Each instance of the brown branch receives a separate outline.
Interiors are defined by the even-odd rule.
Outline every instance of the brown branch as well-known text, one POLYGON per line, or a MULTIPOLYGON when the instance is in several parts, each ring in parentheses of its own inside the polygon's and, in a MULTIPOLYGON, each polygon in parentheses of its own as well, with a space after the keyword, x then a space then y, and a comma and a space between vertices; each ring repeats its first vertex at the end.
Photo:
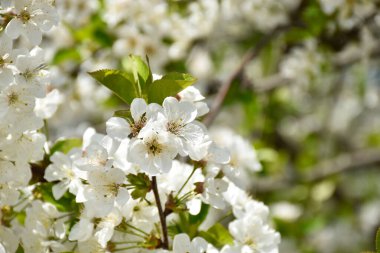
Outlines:
POLYGON ((237 67, 230 75, 222 84, 210 109, 210 112, 204 120, 203 123, 207 126, 211 125, 214 120, 219 112, 223 103, 234 80, 238 78, 242 74, 244 70, 246 65, 254 58, 258 55, 265 46, 282 32, 288 29, 290 26, 281 26, 274 30, 269 34, 265 35, 258 43, 245 54, 241 62, 237 67))
POLYGON ((209 113, 204 120, 203 123, 207 126, 211 125, 214 120, 219 112, 231 86, 234 80, 243 74, 246 65, 260 53, 262 49, 266 46, 275 38, 283 32, 293 27, 303 25, 300 19, 301 14, 308 4, 308 0, 302 0, 298 7, 292 12, 289 15, 291 22, 288 24, 281 26, 279 26, 269 33, 263 36, 257 44, 249 50, 247 51, 239 65, 237 67, 222 84, 216 96, 212 105, 209 113))
POLYGON ((300 175, 298 179, 291 180, 286 178, 273 178, 265 180, 259 178, 255 185, 253 191, 256 192, 272 192, 288 188, 300 184, 314 183, 339 174, 353 171, 365 168, 372 168, 373 165, 380 165, 380 149, 366 149, 340 155, 335 158, 324 161, 305 170, 310 172, 300 175))
POLYGON ((152 179, 152 187, 154 195, 156 202, 157 207, 159 214, 162 231, 163 238, 162 239, 162 248, 164 249, 168 249, 169 245, 168 238, 168 233, 167 229, 166 218, 163 211, 159 195, 158 190, 157 181, 156 176, 153 176, 152 179))

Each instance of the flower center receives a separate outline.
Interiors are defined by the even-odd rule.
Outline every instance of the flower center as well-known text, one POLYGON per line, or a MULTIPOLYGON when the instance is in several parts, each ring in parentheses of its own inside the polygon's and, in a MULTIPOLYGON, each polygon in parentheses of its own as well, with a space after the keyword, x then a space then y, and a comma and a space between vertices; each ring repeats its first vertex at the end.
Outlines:
POLYGON ((26 70, 23 74, 22 72, 22 76, 27 80, 29 80, 33 78, 34 74, 32 71, 28 70, 26 70))
POLYGON ((167 123, 167 131, 168 131, 174 134, 175 135, 179 135, 180 132, 183 127, 183 125, 179 122, 171 121, 167 123))
POLYGON ((120 186, 119 184, 114 183, 112 184, 104 186, 106 187, 107 194, 103 197, 116 197, 118 193, 120 186))
POLYGON ((14 91, 10 92, 7 96, 8 102, 9 107, 10 106, 16 103, 17 103, 18 99, 19 99, 19 95, 15 92, 14 91))
POLYGON ((255 249, 257 246, 253 239, 250 237, 246 237, 244 240, 244 244, 249 246, 250 248, 255 249))
POLYGON ((156 138, 155 138, 151 140, 147 143, 147 145, 148 153, 155 156, 156 155, 160 154, 162 151, 162 145, 158 142, 156 138))
POLYGON ((139 134, 140 130, 144 127, 146 123, 146 118, 144 114, 138 121, 133 124, 131 124, 131 135, 132 137, 136 137, 139 134))
POLYGON ((28 22, 31 18, 31 14, 25 9, 23 10, 22 10, 18 16, 19 18, 24 24, 28 22))

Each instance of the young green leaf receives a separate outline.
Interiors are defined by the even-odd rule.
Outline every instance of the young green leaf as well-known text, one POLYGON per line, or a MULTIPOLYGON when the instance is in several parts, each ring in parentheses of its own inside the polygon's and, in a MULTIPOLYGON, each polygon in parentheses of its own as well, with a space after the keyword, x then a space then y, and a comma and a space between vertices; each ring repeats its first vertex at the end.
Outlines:
POLYGON ((231 244, 233 243, 233 239, 229 232, 224 226, 219 223, 217 223, 214 225, 206 231, 200 231, 200 235, 210 243, 217 247, 222 247, 227 244, 231 244))
POLYGON ((59 140, 54 144, 50 150, 50 155, 54 154, 55 152, 59 151, 66 154, 67 153, 72 149, 76 147, 80 147, 82 145, 82 141, 81 139, 73 138, 71 139, 67 139, 59 140))
POLYGON ((140 56, 131 55, 129 56, 123 60, 123 65, 124 69, 128 72, 133 73, 134 79, 137 84, 138 82, 140 86, 142 91, 142 94, 146 94, 149 86, 152 82, 152 73, 150 68, 148 64, 144 62, 140 56))
POLYGON ((138 97, 142 97, 141 90, 138 83, 134 82, 134 78, 130 73, 118 70, 104 69, 105 70, 100 70, 88 73, 99 82, 111 90, 126 103, 131 104, 132 100, 138 97))
POLYGON ((208 214, 209 208, 210 206, 204 203, 202 203, 200 212, 196 215, 189 215, 189 222, 192 224, 197 224, 199 226, 206 218, 208 214))
POLYGON ((115 111, 113 115, 113 117, 116 117, 123 118, 129 121, 129 120, 133 121, 132 114, 131 116, 131 111, 129 110, 117 110, 119 111, 115 111))
POLYGON ((174 73, 170 73, 155 81, 149 86, 148 93, 148 99, 150 103, 157 103, 161 104, 166 97, 172 96, 176 96, 182 90, 196 82, 197 79, 189 74, 174 73))
POLYGON ((57 65, 67 61, 72 61, 77 63, 81 62, 81 56, 79 52, 76 48, 71 47, 69 48, 63 48, 58 50, 55 54, 52 60, 52 64, 57 65))
POLYGON ((133 199, 141 199, 145 198, 146 195, 152 188, 151 182, 149 178, 146 174, 142 173, 138 173, 137 175, 131 174, 127 175, 127 178, 129 182, 133 187, 133 191, 132 191, 131 195, 133 199))

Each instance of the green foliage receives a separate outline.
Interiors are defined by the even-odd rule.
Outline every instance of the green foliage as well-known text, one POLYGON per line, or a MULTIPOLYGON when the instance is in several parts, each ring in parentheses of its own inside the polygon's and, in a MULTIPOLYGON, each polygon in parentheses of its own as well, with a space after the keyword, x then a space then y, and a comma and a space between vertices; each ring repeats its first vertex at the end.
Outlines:
POLYGON ((148 93, 149 102, 162 103, 165 98, 169 96, 174 96, 181 91, 187 87, 195 83, 197 79, 189 74, 185 74, 177 73, 173 72, 163 76, 162 78, 153 82, 149 88, 148 93))
POLYGON ((133 191, 131 193, 132 198, 135 199, 144 199, 146 195, 152 188, 151 182, 149 178, 146 174, 142 173, 138 173, 137 175, 131 174, 127 174, 127 178, 129 182, 132 186, 133 187, 133 191))
POLYGON ((75 199, 75 195, 72 194, 67 192, 58 200, 55 200, 52 192, 52 188, 54 184, 54 183, 50 182, 49 183, 45 183, 38 185, 34 191, 34 194, 38 196, 43 199, 44 202, 47 202, 53 204, 59 211, 64 212, 79 212, 79 206, 76 204, 75 199))
POLYGON ((153 79, 152 73, 150 68, 141 58, 141 57, 133 55, 130 55, 130 56, 124 59, 122 63, 125 70, 128 72, 133 74, 134 80, 141 88, 143 94, 147 93, 148 86, 152 83, 153 79))
POLYGON ((196 215, 189 215, 189 223, 195 225, 200 226, 206 218, 208 214, 210 206, 202 202, 201 208, 200 212, 196 215))
POLYGON ((128 104, 131 104, 134 98, 144 98, 147 102, 154 103, 162 103, 165 98, 170 96, 174 96, 187 87, 196 82, 196 78, 195 78, 189 74, 185 74, 173 72, 163 76, 161 79, 153 81, 152 72, 148 64, 147 64, 138 56, 131 55, 123 61, 124 71, 120 70, 104 69, 88 73, 96 80, 111 90, 121 99, 128 104))
POLYGON ((24 253, 24 250, 20 244, 16 251, 16 253, 24 253))
POLYGON ((50 155, 51 155, 58 151, 66 154, 72 149, 76 147, 80 147, 82 145, 82 141, 81 139, 73 138, 72 139, 68 139, 58 140, 52 147, 50 151, 50 155))
POLYGON ((184 233, 188 234, 191 238, 195 237, 199 235, 199 230, 198 232, 199 227, 203 222, 206 218, 208 214, 210 206, 204 203, 202 203, 201 209, 199 213, 196 215, 192 215, 186 212, 182 212, 178 213, 179 215, 179 221, 176 222, 170 225, 168 228, 169 233, 173 236, 180 233, 184 233))
POLYGON ((111 47, 115 39, 114 37, 108 30, 107 24, 102 19, 100 14, 94 14, 91 18, 90 22, 89 22, 84 26, 79 29, 74 28, 70 27, 71 32, 76 41, 81 42, 85 41, 98 44, 98 46, 103 47, 111 47))
POLYGON ((53 61, 52 59, 52 64, 57 65, 62 63, 66 61, 73 61, 78 63, 80 62, 82 58, 79 52, 76 48, 70 47, 72 48, 62 48, 58 50, 54 56, 53 61))
POLYGON ((201 230, 200 235, 204 238, 210 243, 214 245, 219 248, 223 247, 224 245, 231 244, 233 243, 233 239, 229 232, 222 224, 218 223, 214 225, 206 231, 202 231, 201 230))
POLYGON ((113 116, 115 117, 119 117, 121 118, 128 119, 126 120, 132 119, 131 111, 129 110, 117 110, 119 111, 115 111, 113 116))
POLYGON ((141 97, 141 90, 135 82, 133 77, 130 73, 123 71, 118 70, 104 69, 105 70, 100 70, 89 73, 92 77, 105 86, 111 90, 121 99, 128 104, 130 104, 134 98, 141 97))

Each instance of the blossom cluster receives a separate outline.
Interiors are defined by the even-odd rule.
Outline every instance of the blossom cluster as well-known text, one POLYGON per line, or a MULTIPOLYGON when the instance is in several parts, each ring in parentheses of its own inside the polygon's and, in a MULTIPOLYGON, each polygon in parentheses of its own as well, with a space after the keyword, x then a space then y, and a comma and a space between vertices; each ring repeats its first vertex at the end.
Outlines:
MULTIPOLYGON (((1 219, 0 234, 0 252, 15 252, 19 244, 18 229, 16 224, 10 225, 14 217, 12 210, 21 210, 31 194, 30 182, 33 176, 31 166, 35 162, 42 160, 45 152, 44 148, 46 137, 40 130, 44 124, 43 120, 50 117, 56 109, 57 101, 51 102, 59 96, 58 90, 52 91, 48 95, 49 74, 44 63, 44 51, 38 46, 42 40, 42 33, 51 29, 58 21, 55 9, 50 1, 41 0, 21 1, 2 1, 0 12, 1 29, 0 34, 0 159, 0 207, 2 211, 0 215, 1 219)), ((26 236, 20 235, 27 247, 28 241, 34 235, 26 236)), ((34 218, 30 218, 25 224, 27 228, 34 218)), ((36 203, 32 208, 38 208, 36 203)))
POLYGON ((44 125, 43 120, 51 116, 56 108, 55 102, 51 103, 58 95, 58 91, 53 91, 47 95, 49 81, 48 76, 49 72, 45 68, 43 50, 38 46, 41 42, 43 31, 47 31, 58 22, 54 9, 49 1, 36 0, 34 1, 16 1, 0 11, 5 23, 0 35, 0 157, 1 162, 0 171, 1 176, 0 199, 0 206, 16 204, 19 200, 20 194, 19 190, 28 185, 32 175, 29 162, 42 160, 44 153, 44 144, 47 137, 38 131, 44 125))
MULTIPOLYGON (((178 98, 167 97, 161 105, 153 103, 148 104, 141 98, 134 99, 131 105, 131 116, 129 120, 117 117, 110 118, 107 122, 107 135, 96 133, 94 129, 89 129, 84 133, 83 146, 79 149, 74 149, 66 155, 58 151, 51 156, 52 163, 46 170, 44 179, 54 183, 52 190, 55 199, 59 200, 67 190, 76 196, 75 202, 83 205, 75 223, 68 234, 69 241, 78 241, 79 252, 89 252, 90 248, 96 247, 105 251, 112 249, 118 251, 128 247, 129 252, 140 252, 141 248, 157 247, 155 240, 162 239, 157 199, 150 187, 145 188, 140 185, 144 182, 148 185, 152 183, 150 178, 156 177, 160 202, 164 204, 165 210, 168 214, 169 227, 181 223, 181 212, 188 212, 194 216, 199 215, 203 205, 226 211, 232 207, 234 219, 229 223, 229 232, 233 238, 232 245, 225 245, 220 252, 276 252, 280 235, 268 226, 268 207, 252 199, 229 179, 236 179, 236 174, 244 168, 235 167, 245 159, 235 159, 236 163, 232 164, 228 150, 217 146, 211 139, 204 125, 195 119, 207 112, 207 107, 198 91, 191 86, 179 93, 178 98), (185 162, 185 157, 192 162, 193 166, 185 162), (135 180, 140 180, 138 185, 135 180)), ((201 237, 197 237, 191 241, 185 230, 173 237, 173 252, 219 252, 214 246, 201 237)))
MULTIPOLYGON (((15 1, 1 1, 0 68, 0 252, 12 253, 21 251, 26 253, 47 252, 161 252, 190 253, 212 252, 217 253, 248 252, 277 253, 280 235, 270 227, 268 218, 269 210, 265 205, 252 199, 243 189, 248 186, 246 179, 251 173, 262 169, 253 147, 239 136, 227 130, 215 129, 211 135, 200 120, 209 110, 199 90, 192 86, 182 89, 175 97, 167 96, 162 103, 147 103, 147 98, 134 98, 130 104, 129 114, 121 116, 116 114, 106 122, 106 134, 99 133, 93 128, 87 128, 79 145, 62 148, 70 141, 58 140, 54 146, 49 139, 47 119, 52 117, 62 99, 60 92, 52 87, 45 61, 45 52, 41 47, 43 34, 59 23, 54 1, 46 0, 19 0, 15 1)), ((166 77, 154 76, 155 81, 166 77)))

